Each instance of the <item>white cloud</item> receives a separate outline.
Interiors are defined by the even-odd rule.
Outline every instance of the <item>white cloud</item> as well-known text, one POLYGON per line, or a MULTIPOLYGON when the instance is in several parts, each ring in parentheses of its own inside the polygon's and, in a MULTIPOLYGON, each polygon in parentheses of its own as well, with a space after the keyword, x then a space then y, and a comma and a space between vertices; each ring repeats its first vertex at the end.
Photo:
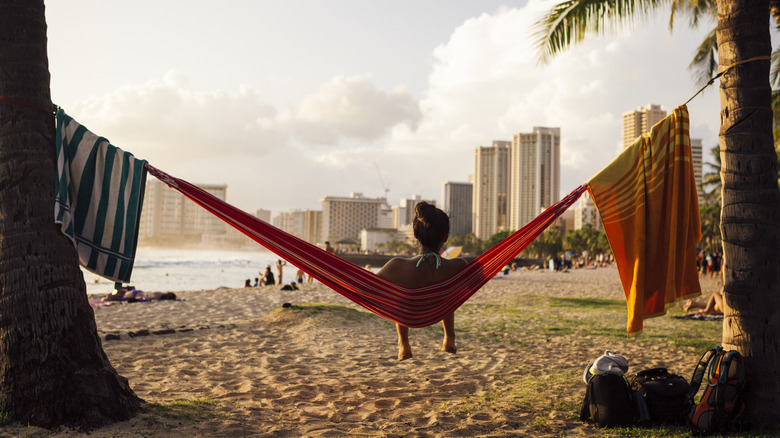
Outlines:
POLYGON ((144 84, 124 86, 107 96, 86 100, 66 110, 91 129, 106 136, 118 146, 132 151, 136 156, 153 161, 183 160, 240 152, 255 155, 265 155, 270 148, 287 142, 288 135, 273 126, 263 125, 259 120, 275 117, 276 110, 262 101, 259 91, 243 86, 238 94, 232 94, 219 90, 207 92, 198 92, 191 89, 186 77, 178 72, 169 72, 162 81, 150 81, 144 84))
POLYGON ((278 117, 279 122, 286 127, 290 133, 305 143, 331 145, 343 138, 366 140, 374 140, 383 136, 392 128, 399 124, 405 124, 414 129, 419 121, 420 115, 418 104, 407 90, 400 86, 391 92, 384 92, 376 88, 367 74, 349 77, 338 76, 322 86, 316 93, 303 99, 299 104, 291 106, 278 117))
MULTIPOLYGON (((623 112, 652 103, 661 104, 668 112, 685 101, 694 91, 686 68, 695 45, 690 43, 690 35, 679 31, 687 38, 670 38, 663 19, 611 41, 595 37, 562 53, 546 66, 537 66, 537 53, 532 40, 533 23, 551 2, 532 1, 524 8, 503 8, 494 14, 485 14, 466 21, 454 31, 449 41, 436 48, 434 66, 429 76, 429 88, 420 104, 423 111, 423 122, 414 134, 393 138, 386 150, 408 155, 404 165, 407 173, 430 175, 424 196, 439 196, 440 186, 430 187, 445 180, 463 180, 474 171, 474 147, 490 144, 492 140, 510 140, 517 132, 530 132, 534 126, 561 127, 561 190, 567 192, 594 175, 617 155, 621 142, 623 112)), ((692 115, 717 120, 717 108, 710 97, 699 100, 708 102, 704 111, 692 115)), ((401 166, 390 171, 400 175, 401 166)), ((402 190, 415 190, 407 185, 402 190)))
MULTIPOLYGON (((538 66, 531 32, 533 23, 550 3, 532 0, 523 8, 505 8, 464 21, 433 53, 427 88, 418 102, 402 85, 388 91, 375 85, 372 75, 348 72, 322 80, 320 87, 284 107, 275 107, 262 98, 264 90, 243 86, 236 92, 194 90, 183 73, 170 72, 161 80, 125 86, 106 96, 87 100, 65 110, 97 133, 163 169, 194 182, 229 184, 228 200, 250 211, 260 207, 276 211, 318 207, 320 197, 358 192, 377 197, 383 193, 376 166, 391 189, 391 203, 417 193, 428 199, 439 197, 443 180, 465 181, 474 168, 474 148, 498 140, 510 140, 516 132, 530 132, 536 125, 562 128, 562 192, 584 182, 615 157, 621 141, 621 113, 653 102, 670 111, 695 92, 686 67, 697 43, 697 35, 678 31, 670 38, 663 20, 611 41, 596 37, 563 53, 546 66, 538 66)), ((718 115, 717 94, 710 91, 691 104, 693 135, 712 139, 717 131, 718 115)), ((390 77, 394 72, 372 72, 390 77)))

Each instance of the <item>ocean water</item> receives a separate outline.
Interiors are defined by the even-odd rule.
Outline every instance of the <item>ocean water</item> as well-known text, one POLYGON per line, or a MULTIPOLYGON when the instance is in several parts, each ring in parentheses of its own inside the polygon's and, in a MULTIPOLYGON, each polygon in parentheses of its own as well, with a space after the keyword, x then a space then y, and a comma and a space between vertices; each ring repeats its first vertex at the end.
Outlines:
MULTIPOLYGON (((246 279, 251 279, 254 284, 254 277, 259 277, 267 265, 271 265, 275 278, 277 274, 275 264, 279 257, 269 251, 262 249, 255 251, 236 251, 222 250, 138 248, 130 284, 143 291, 158 291, 162 292, 213 289, 220 287, 238 288, 243 287, 246 279)), ((87 285, 87 293, 91 295, 111 293, 115 283, 81 268, 87 285)), ((297 269, 288 263, 284 268, 283 279, 286 283, 294 280, 297 269)))

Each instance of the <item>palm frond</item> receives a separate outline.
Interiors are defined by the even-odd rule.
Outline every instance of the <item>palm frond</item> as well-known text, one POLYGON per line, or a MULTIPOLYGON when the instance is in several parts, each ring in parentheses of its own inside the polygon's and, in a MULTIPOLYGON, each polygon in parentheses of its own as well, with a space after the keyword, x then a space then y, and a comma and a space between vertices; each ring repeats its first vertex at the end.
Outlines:
POLYGON ((568 0, 557 4, 548 12, 541 17, 534 26, 533 35, 541 64, 546 64, 557 54, 571 46, 582 41, 589 34, 602 35, 613 33, 632 26, 638 23, 640 18, 645 16, 662 6, 668 5, 668 0, 568 0))
POLYGON ((716 33, 714 28, 704 39, 697 49, 693 61, 689 64, 689 68, 694 76, 694 80, 699 86, 703 86, 709 82, 716 74, 718 65, 717 55, 718 51, 716 33))
POLYGON ((773 89, 771 95, 771 104, 772 110, 774 114, 780 115, 780 90, 776 89, 773 89))
POLYGON ((673 28, 674 21, 676 14, 681 14, 689 16, 689 26, 696 29, 702 19, 706 17, 716 20, 717 16, 717 4, 716 0, 672 0, 670 7, 671 13, 670 12, 669 29, 673 28))
MULTIPOLYGON (((780 47, 779 47, 772 51, 770 62, 770 83, 773 89, 774 88, 780 87, 780 47)), ((774 101, 774 95, 773 98, 774 101)))

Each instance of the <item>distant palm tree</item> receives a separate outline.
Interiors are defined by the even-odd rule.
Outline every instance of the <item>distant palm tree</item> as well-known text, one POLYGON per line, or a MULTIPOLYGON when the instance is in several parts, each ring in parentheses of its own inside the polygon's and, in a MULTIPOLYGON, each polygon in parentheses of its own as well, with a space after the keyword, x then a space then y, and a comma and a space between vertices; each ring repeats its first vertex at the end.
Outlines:
POLYGON ((720 173, 721 171, 721 163, 720 150, 719 146, 711 147, 711 154, 714 162, 707 162, 703 163, 711 168, 711 171, 704 174, 702 180, 702 192, 704 195, 704 203, 709 205, 714 204, 721 205, 721 198, 722 182, 720 173))
POLYGON ((774 424, 780 405, 780 379, 773 378, 776 374, 775 365, 780 359, 776 336, 780 328, 780 265, 777 261, 777 251, 780 245, 780 191, 776 182, 778 159, 772 143, 772 92, 769 79, 770 61, 764 59, 773 52, 767 18, 770 13, 780 24, 780 0, 567 0, 554 6, 538 23, 540 58, 543 62, 591 34, 601 34, 638 25, 642 17, 661 8, 671 7, 670 27, 677 14, 687 16, 694 28, 704 16, 717 16, 717 29, 699 49, 697 65, 729 72, 720 76, 721 112, 720 146, 722 189, 721 232, 723 237, 725 314, 722 341, 725 348, 737 349, 744 355, 756 378, 746 399, 747 407, 746 416, 759 423, 774 424))

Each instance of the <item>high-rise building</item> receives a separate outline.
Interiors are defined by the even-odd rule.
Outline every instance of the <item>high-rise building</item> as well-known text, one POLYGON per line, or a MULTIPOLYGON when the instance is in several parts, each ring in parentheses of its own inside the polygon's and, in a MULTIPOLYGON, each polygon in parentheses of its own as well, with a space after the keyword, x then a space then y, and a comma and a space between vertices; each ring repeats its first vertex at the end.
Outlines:
POLYGON ((322 235, 322 220, 323 212, 320 210, 304 210, 302 231, 303 229, 303 235, 302 239, 310 243, 315 244, 321 243, 325 240, 322 235))
POLYGON ((278 228, 286 232, 313 244, 321 243, 321 223, 322 211, 316 210, 296 210, 291 212, 283 212, 273 218, 273 225, 278 228))
MULTIPOLYGON (((404 225, 412 224, 412 222, 415 216, 415 209, 416 204, 424 200, 418 195, 413 195, 412 198, 404 198, 399 201, 399 206, 392 207, 392 216, 393 214, 392 228, 398 229, 404 225)), ((426 203, 436 205, 436 200, 425 200, 426 203)))
POLYGON ((666 116, 667 112, 662 109, 660 105, 650 104, 636 110, 627 112, 623 114, 623 145, 624 149, 633 144, 637 137, 649 132, 652 127, 666 116))
POLYGON ((532 133, 521 133, 515 134, 511 146, 510 173, 509 212, 509 222, 508 227, 513 230, 518 230, 537 216, 545 208, 558 201, 560 186, 560 128, 544 127, 534 127, 532 133))
POLYGON ((359 242, 361 230, 365 229, 378 228, 383 206, 386 202, 386 198, 368 198, 359 193, 352 193, 350 197, 334 197, 328 196, 321 199, 323 207, 322 216, 322 239, 331 241, 332 245, 339 240, 349 238, 359 242))
MULTIPOLYGON (((200 242, 203 235, 210 234, 224 234, 227 230, 227 224, 195 203, 185 197, 177 191, 171 189, 165 184, 155 179, 147 179, 145 190, 142 213, 139 225, 139 244, 148 244, 170 242, 200 242)), ((210 185, 198 184, 200 188, 222 200, 226 199, 227 185, 210 185)))
POLYGON ((573 208, 574 216, 574 229, 578 230, 587 224, 589 224, 596 230, 601 230, 603 227, 600 216, 594 202, 590 196, 589 192, 587 191, 583 193, 578 202, 573 208))
POLYGON ((475 155, 475 180, 473 188, 473 231, 477 238, 486 239, 497 232, 507 228, 508 224, 507 218, 510 174, 510 157, 511 141, 496 141, 490 146, 481 146, 476 148, 475 155))
POLYGON ((691 138, 691 147, 693 166, 699 205, 703 204, 703 190, 702 186, 703 178, 703 171, 702 167, 703 159, 703 150, 702 139, 697 139, 691 138))
POLYGON ((450 235, 455 236, 467 235, 473 231, 473 188, 474 184, 469 182, 452 182, 448 181, 443 183, 442 192, 442 210, 449 215, 450 221, 450 235))
POLYGON ((271 212, 270 210, 262 209, 258 209, 255 214, 256 217, 265 222, 270 223, 271 223, 271 212))

